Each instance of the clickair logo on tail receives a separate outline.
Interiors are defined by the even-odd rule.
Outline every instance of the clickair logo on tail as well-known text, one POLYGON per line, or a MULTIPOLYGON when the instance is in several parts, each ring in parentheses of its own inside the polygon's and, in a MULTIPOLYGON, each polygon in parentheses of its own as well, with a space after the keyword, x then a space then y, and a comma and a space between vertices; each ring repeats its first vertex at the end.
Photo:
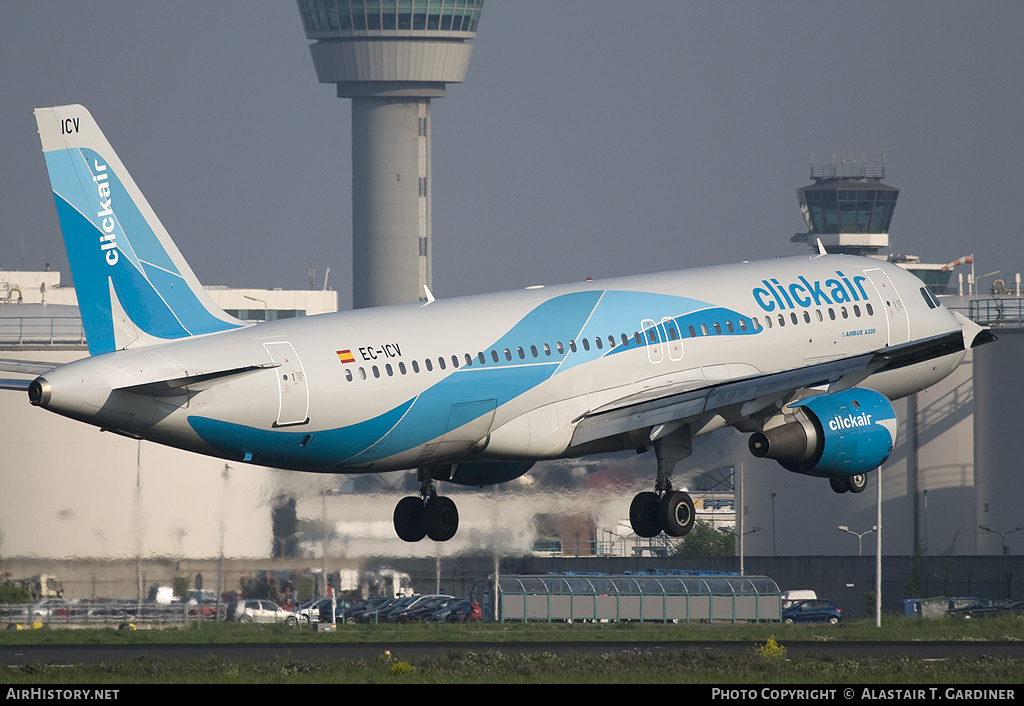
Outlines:
POLYGON ((809 281, 803 276, 798 277, 797 281, 783 285, 776 279, 762 280, 763 287, 755 287, 752 291, 753 298, 765 312, 862 301, 869 299, 862 283, 868 278, 860 275, 849 278, 840 271, 835 271, 839 278, 809 281))
POLYGON ((119 259, 116 236, 116 222, 111 205, 112 200, 106 164, 100 164, 99 160, 94 160, 93 181, 96 185, 99 198, 99 209, 96 215, 104 234, 100 236, 101 250, 106 252, 105 258, 109 266, 116 265, 119 259))

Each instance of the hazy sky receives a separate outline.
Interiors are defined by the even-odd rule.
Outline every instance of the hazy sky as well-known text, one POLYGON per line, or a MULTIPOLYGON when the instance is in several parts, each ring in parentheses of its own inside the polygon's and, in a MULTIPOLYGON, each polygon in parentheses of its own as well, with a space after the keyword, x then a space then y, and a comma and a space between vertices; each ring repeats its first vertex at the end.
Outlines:
MULTIPOLYGON (((722 2, 571 0, 488 0, 483 10, 466 81, 432 103, 434 292, 438 297, 807 252, 788 238, 804 228, 794 192, 810 181, 809 159, 824 165, 833 153, 886 164, 886 182, 902 190, 892 225, 893 250, 943 263, 974 252, 978 274, 1024 270, 1020 209, 1024 193, 1023 2, 1014 1, 722 2)), ((0 198, 0 269, 41 269, 46 261, 70 279, 32 113, 34 107, 81 102, 89 108, 203 283, 234 286, 306 288, 311 261, 321 283, 326 267, 343 307, 351 305, 349 102, 336 98, 333 86, 318 84, 294 1, 216 0, 162 2, 5 0, 0 5, 0 136, 4 164, 0 198)))

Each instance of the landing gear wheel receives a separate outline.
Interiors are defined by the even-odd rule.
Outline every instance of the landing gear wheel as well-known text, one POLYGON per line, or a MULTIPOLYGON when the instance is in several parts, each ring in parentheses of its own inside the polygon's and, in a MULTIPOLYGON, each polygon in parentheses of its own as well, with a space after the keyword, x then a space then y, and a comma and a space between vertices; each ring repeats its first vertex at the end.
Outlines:
POLYGON ((835 492, 840 494, 848 492, 849 488, 846 483, 845 479, 837 478, 829 478, 830 488, 835 492))
POLYGON ((396 506, 393 518, 394 526, 399 538, 407 542, 416 542, 422 540, 426 535, 424 519, 424 504, 420 497, 410 496, 401 499, 396 506))
POLYGON ((858 475, 852 476, 846 479, 846 483, 848 490, 852 493, 861 493, 867 488, 867 478, 866 474, 860 474, 858 475))
POLYGON ((661 531, 661 522, 659 516, 659 508, 660 500, 658 494, 651 492, 641 492, 633 498, 630 508, 630 523, 634 531, 638 536, 648 538, 657 536, 661 531))
POLYGON ((457 508, 454 502, 449 497, 436 496, 429 499, 423 509, 423 523, 426 529, 427 536, 434 541, 448 541, 454 536, 458 528, 459 520, 457 508))
POLYGON ((695 516, 694 506, 691 498, 687 493, 680 491, 672 491, 665 493, 660 502, 659 511, 661 525, 667 534, 674 537, 681 537, 687 535, 693 527, 695 516))

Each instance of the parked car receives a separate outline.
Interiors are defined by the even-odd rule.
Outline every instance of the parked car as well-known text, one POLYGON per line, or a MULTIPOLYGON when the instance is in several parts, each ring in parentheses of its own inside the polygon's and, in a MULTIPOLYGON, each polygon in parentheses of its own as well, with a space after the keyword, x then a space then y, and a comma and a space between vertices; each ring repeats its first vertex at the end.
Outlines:
POLYGON ((1024 615, 1024 602, 1020 601, 1016 602, 1006 599, 981 599, 966 606, 950 609, 946 612, 948 616, 967 618, 994 617, 1004 615, 1024 615))
POLYGON ((456 597, 444 596, 439 597, 435 596, 423 601, 417 602, 405 608, 390 613, 388 617, 388 621, 399 622, 406 622, 427 620, 433 613, 457 601, 456 597))
POLYGON ((781 618, 783 623, 806 622, 826 622, 834 624, 840 622, 842 618, 842 611, 834 602, 826 599, 800 600, 782 611, 781 618))
POLYGON ((299 619, 295 612, 285 610, 271 601, 263 599, 247 599, 240 602, 235 613, 236 620, 240 622, 273 623, 283 622, 289 625, 297 625, 299 619))
POLYGON ((388 597, 381 597, 368 600, 362 607, 357 609, 348 616, 348 620, 355 622, 373 622, 382 619, 386 619, 386 612, 397 604, 400 599, 388 597))
POLYGON ((386 612, 386 617, 388 621, 396 622, 405 620, 404 616, 436 600, 443 599, 448 599, 452 597, 441 594, 422 594, 408 597, 391 607, 386 612))
POLYGON ((471 598, 467 598, 455 601, 435 611, 424 619, 433 622, 465 622, 468 620, 480 620, 482 617, 482 610, 479 602, 471 598))
MULTIPOLYGON (((321 614, 326 615, 330 613, 332 600, 334 601, 334 617, 336 621, 341 622, 348 611, 356 606, 357 602, 339 598, 325 597, 317 597, 301 605, 296 612, 302 622, 307 625, 319 623, 321 614)), ((358 605, 364 603, 359 600, 358 605)))

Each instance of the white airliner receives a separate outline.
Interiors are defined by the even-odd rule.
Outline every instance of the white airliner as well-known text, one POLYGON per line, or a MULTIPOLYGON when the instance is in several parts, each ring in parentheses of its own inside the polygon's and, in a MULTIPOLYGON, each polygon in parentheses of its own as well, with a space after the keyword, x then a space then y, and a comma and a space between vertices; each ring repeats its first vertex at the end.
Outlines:
POLYGON ((418 468, 420 493, 397 502, 394 529, 406 541, 451 539, 459 525, 456 505, 434 489, 437 481, 476 486, 511 481, 541 460, 653 447, 657 461, 651 490, 634 496, 629 517, 638 536, 684 536, 695 516, 690 496, 672 487, 672 471, 690 452, 692 438, 729 425, 749 434, 754 456, 773 458, 790 471, 828 479, 836 492, 863 491, 867 474, 890 456, 898 426, 890 401, 919 391, 951 374, 971 346, 994 339, 986 330, 940 304, 912 274, 881 260, 824 254, 586 282, 277 321, 253 325, 231 318, 211 301, 85 107, 72 105, 34 111, 86 332, 90 357, 64 365, 1 360, 0 369, 40 376, 32 380, 0 380, 2 388, 27 390, 31 404, 109 431, 238 462, 319 473, 367 473, 418 468))

